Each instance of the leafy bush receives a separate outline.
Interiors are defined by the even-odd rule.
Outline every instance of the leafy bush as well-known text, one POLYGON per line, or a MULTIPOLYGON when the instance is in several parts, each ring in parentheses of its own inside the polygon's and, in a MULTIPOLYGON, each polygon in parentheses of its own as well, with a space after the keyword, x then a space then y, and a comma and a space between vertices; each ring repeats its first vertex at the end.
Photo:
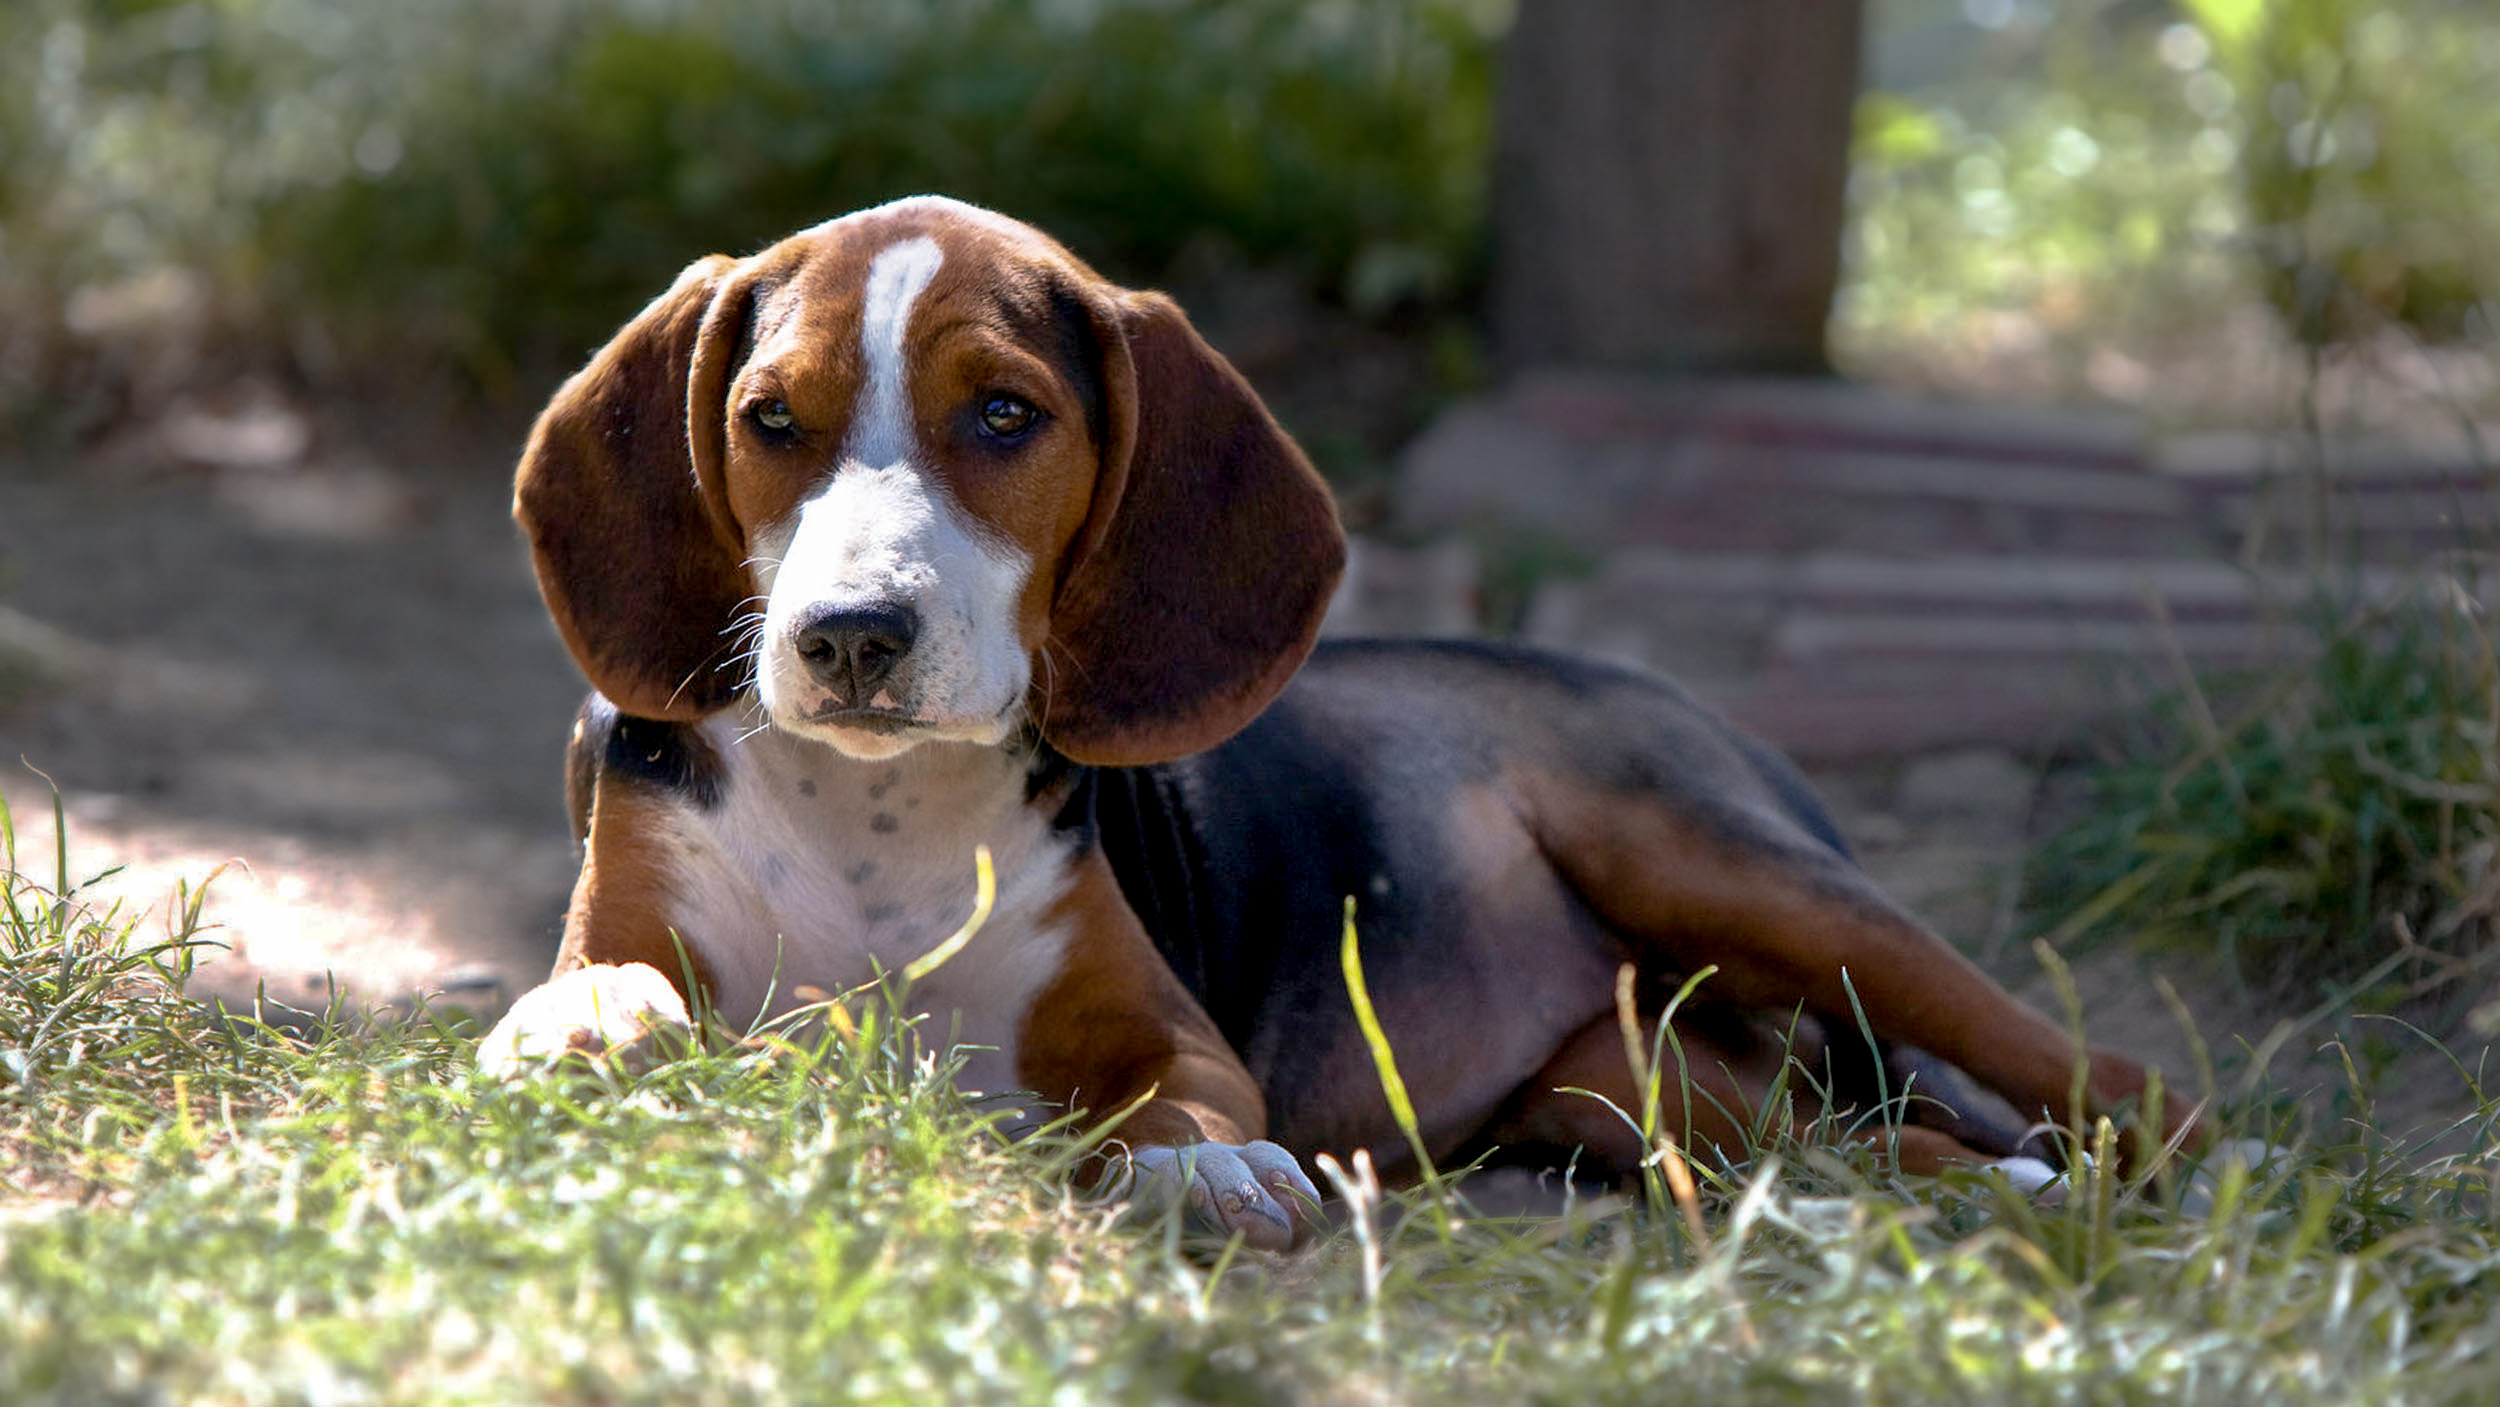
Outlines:
MULTIPOLYGON (((452 373, 493 393, 535 391, 698 252, 743 250, 820 217, 914 190, 942 189, 1037 219, 1118 276, 1146 283, 1237 261, 1269 266, 1354 309, 1463 305, 1480 268, 1495 46, 1510 0, 181 0, 19 0, 0 9, 0 402, 78 382, 116 335, 162 360, 168 320, 190 341, 276 354, 303 372, 452 373)), ((2030 0, 1892 0, 1871 10, 1878 59, 1860 115, 1847 280, 1834 324, 1843 364, 1987 393, 2116 394, 2104 368, 2199 420, 2215 415, 2211 388, 2130 369, 2268 306, 2268 332, 2351 339, 2391 317, 2426 337, 2489 340, 2488 296, 2500 279, 2500 106, 2479 100, 2500 75, 2500 13, 2478 0, 2189 0, 2050 6, 2030 0)))
POLYGON ((1477 0, 1310 4, 1302 0, 556 0, 519 6, 494 0, 33 0, 0 19, 0 228, 8 231, 5 297, 33 328, 61 324, 59 289, 104 288, 163 267, 199 271, 218 321, 280 333, 297 362, 314 373, 440 355, 491 391, 544 362, 568 364, 695 255, 749 250, 802 225, 892 196, 936 189, 1034 218, 1118 275, 1150 280, 1216 232, 1246 259, 1289 266, 1330 295, 1371 307, 1448 293, 1475 260, 1496 6, 1477 0))
POLYGON ((2258 991, 2304 1002, 2342 991, 2378 1007, 2452 988, 2493 951, 2500 901, 2500 681, 2491 639, 2457 586, 2378 608, 2318 608, 2312 661, 2235 687, 2246 703, 2235 719, 2217 720, 2203 692, 2180 693, 2097 779, 2090 814, 2040 852, 2031 880, 2034 911, 2066 919, 2060 937, 2123 933, 2218 953, 2258 991))

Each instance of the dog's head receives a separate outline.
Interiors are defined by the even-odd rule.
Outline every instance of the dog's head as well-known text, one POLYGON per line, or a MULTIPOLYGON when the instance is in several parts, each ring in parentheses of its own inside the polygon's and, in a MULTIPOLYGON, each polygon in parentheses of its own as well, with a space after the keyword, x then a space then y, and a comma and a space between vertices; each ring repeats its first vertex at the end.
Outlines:
POLYGON ((1080 761, 1122 765, 1181 755, 1219 742, 1260 711, 1306 656, 1343 562, 1343 539, 1326 488, 1241 378, 1162 295, 1116 288, 1033 228, 949 199, 914 198, 829 221, 741 261, 717 256, 691 266, 562 388, 537 422, 519 468, 515 503, 554 622, 591 683, 630 715, 688 720, 725 707, 750 688, 774 724, 863 758, 890 756, 923 741, 1000 742, 1030 719, 1057 749, 1080 761))

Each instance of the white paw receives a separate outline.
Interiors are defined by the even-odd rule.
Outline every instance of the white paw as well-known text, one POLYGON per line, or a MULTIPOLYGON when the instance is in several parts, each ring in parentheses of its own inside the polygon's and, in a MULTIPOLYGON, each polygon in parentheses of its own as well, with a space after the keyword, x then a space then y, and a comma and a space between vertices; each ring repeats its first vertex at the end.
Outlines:
POLYGON ((1999 1159, 1987 1166, 2003 1174, 2014 1188, 2025 1195, 2052 1201, 2062 1198, 2065 1173, 2041 1159, 2024 1155, 2016 1155, 1999 1159), (2058 1189, 2055 1197, 2043 1198, 2044 1189, 2058 1189))
MULTIPOLYGON (((1984 1166, 2002 1174, 2014 1189, 2044 1207, 2055 1207, 2064 1204, 2072 1185, 2069 1175, 2076 1169, 2060 1169, 2037 1157, 2018 1154, 1994 1160, 1984 1166)), ((2096 1165, 2090 1154, 2078 1152, 2074 1155, 2081 1170, 2089 1170, 2096 1165)))
POLYGON ((1308 1237, 1315 1225, 1318 1192, 1291 1153, 1271 1142, 1260 1140, 1237 1146, 1211 1142, 1172 1147, 1146 1147, 1135 1150, 1113 1183, 1135 1208, 1152 1216, 1181 1203, 1200 1228, 1221 1236, 1241 1235, 1245 1244, 1260 1250, 1284 1252, 1308 1237))
POLYGON ((642 962, 622 965, 589 965, 563 974, 521 996, 480 1043, 477 1054, 478 1072, 492 1078, 516 1078, 543 1071, 569 1056, 581 1056, 630 1074, 640 1072, 688 1042, 692 1027, 684 1002, 672 984, 655 968, 642 962))

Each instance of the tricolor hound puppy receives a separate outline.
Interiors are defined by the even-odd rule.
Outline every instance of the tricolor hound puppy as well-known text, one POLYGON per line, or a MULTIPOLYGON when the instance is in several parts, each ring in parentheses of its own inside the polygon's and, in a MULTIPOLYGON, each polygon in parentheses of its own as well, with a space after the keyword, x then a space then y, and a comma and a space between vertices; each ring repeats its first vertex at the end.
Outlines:
MULTIPOLYGON (((903 967, 951 932, 972 908, 976 843, 993 852, 1000 891, 989 924, 912 996, 973 1053, 964 1082, 1106 1114, 1143 1100, 1118 1133, 1219 1226, 1277 1246, 1296 1234, 1297 1156, 1370 1148, 1392 1177, 1408 1160, 1350 1006, 1338 959, 1343 901, 1353 896, 1369 984, 1436 1159, 1498 1146, 1621 1174, 1645 1152, 1617 1114, 1569 1085, 1636 1107, 1615 1012, 1616 972, 1630 962, 1653 1017, 1684 974, 1716 965, 1677 1027, 1697 1100, 1668 1099, 1671 1133, 1731 1147, 1797 1034, 1809 1061, 1825 1039, 1845 1097, 1860 1008, 1896 1081, 1915 1066, 1930 1094, 1950 1094, 1956 1066, 2030 1117, 2066 1115, 2077 1054, 2064 1030, 2020 1004, 1875 890, 1794 771, 1664 681, 1628 669, 1483 644, 1313 642, 1344 555, 1339 521, 1324 485, 1237 373, 1162 295, 1116 288, 1035 229, 950 200, 919 197, 826 222, 748 258, 699 261, 558 391, 518 467, 516 506, 555 625, 594 687, 571 748, 571 807, 586 848, 554 980, 523 1000, 492 1039, 508 1064, 595 1027, 620 965, 647 963, 736 1022, 903 967)), ((1921 1104, 1899 1147, 1913 1169, 2012 1153, 2022 1130, 1921 1104)), ((2095 1112, 2140 1097, 2146 1077, 2126 1058, 2092 1053, 2082 1085, 2095 1112)))

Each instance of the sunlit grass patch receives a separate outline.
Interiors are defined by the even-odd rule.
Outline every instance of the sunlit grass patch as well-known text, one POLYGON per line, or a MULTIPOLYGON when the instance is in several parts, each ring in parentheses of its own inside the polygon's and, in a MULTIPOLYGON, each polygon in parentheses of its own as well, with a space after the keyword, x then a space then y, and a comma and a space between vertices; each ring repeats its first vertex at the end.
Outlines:
POLYGON ((181 1000, 167 956, 198 940, 188 931, 151 945, 79 905, 76 889, 11 872, 0 935, 0 1033, 12 1072, 0 1130, 10 1154, 0 1216, 0 1398, 88 1402, 159 1390, 175 1400, 848 1400, 1072 1376, 1158 1398, 1219 1367, 1158 1321, 1185 1314, 1193 1287, 1127 1269, 1137 1241, 1104 1234, 1109 1212, 1079 1207, 1066 1189, 1064 1143, 1012 1148, 947 1083, 948 1068, 891 1027, 694 1056, 630 1082, 576 1072, 504 1085, 470 1080, 468 1036, 428 1021, 380 1027, 333 1021, 306 1035, 211 1013, 181 1000))

